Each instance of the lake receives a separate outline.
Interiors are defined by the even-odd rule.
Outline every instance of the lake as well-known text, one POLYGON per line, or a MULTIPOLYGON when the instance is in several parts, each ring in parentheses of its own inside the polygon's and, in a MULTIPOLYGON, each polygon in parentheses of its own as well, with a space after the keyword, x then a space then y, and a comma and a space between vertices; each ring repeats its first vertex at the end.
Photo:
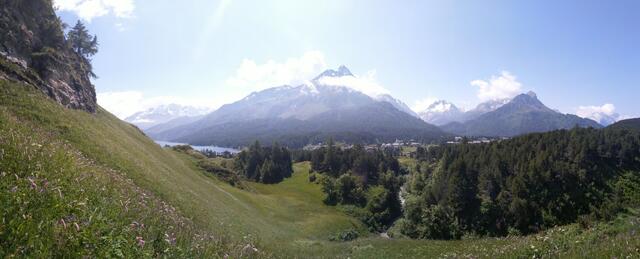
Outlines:
MULTIPOLYGON (((214 146, 201 146, 189 145, 196 150, 200 151, 207 150, 207 149, 216 152, 221 153, 227 151, 233 154, 239 153, 241 151, 240 150, 229 148, 214 146)), ((157 141, 153 140, 162 147, 167 146, 186 145, 190 144, 173 142, 161 141, 157 141)))

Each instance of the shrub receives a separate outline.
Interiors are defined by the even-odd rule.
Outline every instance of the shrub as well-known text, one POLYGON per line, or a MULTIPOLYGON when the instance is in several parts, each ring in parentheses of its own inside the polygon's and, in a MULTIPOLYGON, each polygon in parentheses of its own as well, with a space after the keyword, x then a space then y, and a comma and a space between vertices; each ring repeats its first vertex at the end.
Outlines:
POLYGON ((344 242, 354 240, 358 238, 360 236, 359 235, 357 231, 353 229, 351 229, 335 234, 328 239, 331 241, 339 241, 344 242))

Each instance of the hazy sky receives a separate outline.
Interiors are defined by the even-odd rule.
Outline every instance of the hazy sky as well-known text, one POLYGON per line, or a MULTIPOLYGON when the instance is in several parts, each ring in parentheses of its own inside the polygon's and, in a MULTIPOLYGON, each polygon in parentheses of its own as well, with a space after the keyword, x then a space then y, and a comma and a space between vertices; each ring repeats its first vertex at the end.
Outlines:
POLYGON ((596 112, 634 116, 640 115, 640 16, 640 1, 438 1, 296 1, 124 0, 56 0, 62 19, 72 25, 78 19, 85 19, 91 32, 98 35, 101 50, 93 59, 95 71, 99 77, 95 82, 100 103, 120 117, 160 103, 190 103, 215 107, 239 99, 253 91, 284 84, 296 84, 312 78, 323 70, 345 64, 359 78, 362 89, 371 93, 388 92, 418 110, 436 99, 445 99, 468 109, 484 100, 509 96, 532 89, 545 104, 566 113, 578 113, 583 116, 596 112))

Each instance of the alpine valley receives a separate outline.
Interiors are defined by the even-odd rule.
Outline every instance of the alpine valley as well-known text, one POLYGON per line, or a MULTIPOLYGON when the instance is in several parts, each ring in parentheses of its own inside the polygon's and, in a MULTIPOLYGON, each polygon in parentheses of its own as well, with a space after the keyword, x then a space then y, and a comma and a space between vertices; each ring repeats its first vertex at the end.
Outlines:
MULTIPOLYGON (((478 55, 448 50, 462 44, 464 49, 491 48, 505 38, 490 34, 471 43, 439 44, 444 39, 459 40, 454 23, 477 30, 485 20, 490 20, 489 32, 499 34, 505 28, 493 22, 509 14, 509 33, 529 41, 517 22, 537 25, 536 9, 558 13, 564 24, 542 31, 547 36, 565 27, 600 38, 573 42, 581 52, 596 41, 599 49, 588 58, 616 68, 620 77, 636 83, 626 63, 636 61, 628 49, 619 61, 614 54, 601 61, 610 40, 621 40, 613 48, 638 45, 628 40, 633 26, 616 26, 614 38, 581 24, 587 21, 610 22, 637 17, 635 9, 610 11, 623 1, 596 10, 604 19, 578 19, 580 27, 571 26, 589 4, 571 3, 571 22, 565 22, 567 12, 554 12, 564 4, 553 2, 538 8, 515 8, 521 1, 499 4, 512 7, 509 12, 483 1, 492 19, 479 19, 470 1, 460 8, 435 9, 444 3, 427 2, 429 9, 412 2, 390 3, 376 11, 368 8, 385 2, 345 3, 324 5, 310 1, 302 3, 263 1, 22 0, 0 0, 0 258, 639 258, 640 249, 640 119, 628 118, 624 100, 613 92, 609 97, 622 108, 617 111, 613 104, 588 105, 575 113, 598 121, 559 112, 540 102, 561 91, 523 92, 513 77, 495 77, 478 84, 489 100, 468 111, 442 99, 416 112, 397 97, 418 94, 425 79, 409 62, 428 61, 437 52, 443 52, 449 61, 464 56, 464 62, 432 61, 436 72, 467 79, 470 67, 481 72, 488 68, 463 65, 487 56, 509 64, 514 63, 485 49, 478 55), (359 64, 392 64, 390 80, 404 86, 356 85, 365 81, 343 66, 331 70, 320 51, 278 62, 282 46, 288 51, 323 44, 328 37, 333 57, 359 64), (239 56, 264 52, 264 63, 245 58, 235 74, 241 82, 280 82, 236 88, 213 86, 220 76, 227 78, 239 56), (216 109, 197 107, 191 97, 215 100, 211 90, 227 103, 216 109), (185 102, 146 106, 163 98, 148 100, 135 97, 144 91, 185 102), (447 33, 423 42, 419 36, 430 29, 429 22, 447 33), (100 99, 103 93, 123 91, 118 100, 100 99), (387 53, 367 51, 375 45, 383 45, 387 53), (367 26, 363 21, 382 21, 383 26, 367 26), (397 36, 405 36, 410 41, 396 45, 397 36), (447 63, 455 64, 455 73, 446 73, 447 63), (245 96, 238 100, 228 100, 225 96, 245 96), (451 16, 463 8, 464 16, 451 16), (111 111, 131 116, 116 117, 111 111), (447 15, 429 15, 431 10, 447 15)), ((558 62, 541 54, 565 52, 548 46, 573 39, 565 34, 548 41, 533 63, 526 63, 526 55, 514 55, 527 67, 558 62)), ((593 75, 576 69, 581 76, 591 80, 593 75)), ((634 88, 617 88, 632 96, 634 88)), ((540 76, 560 81, 558 74, 540 76)), ((518 51, 499 49, 510 56, 518 51)))

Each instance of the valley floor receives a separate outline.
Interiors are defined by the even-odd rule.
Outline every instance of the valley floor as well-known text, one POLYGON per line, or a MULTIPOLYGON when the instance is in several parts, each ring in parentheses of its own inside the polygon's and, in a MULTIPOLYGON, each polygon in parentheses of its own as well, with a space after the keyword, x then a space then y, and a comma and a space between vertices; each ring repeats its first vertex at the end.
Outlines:
POLYGON ((248 182, 246 190, 235 188, 198 169, 191 157, 159 146, 133 126, 121 121, 101 108, 94 114, 64 109, 38 92, 21 85, 0 81, 0 168, 2 175, 0 186, 2 218, 0 229, 0 256, 39 257, 71 256, 155 257, 163 254, 170 257, 222 257, 229 253, 232 257, 325 258, 427 258, 450 257, 515 258, 562 257, 585 258, 640 257, 639 214, 633 211, 613 221, 584 228, 576 224, 555 228, 539 234, 525 237, 465 239, 457 241, 438 241, 382 238, 377 234, 368 233, 360 222, 337 209, 323 204, 320 186, 308 181, 309 163, 295 163, 293 176, 274 186, 248 182), (328 237, 348 230, 358 231, 362 238, 349 242, 331 242, 328 237), (45 189, 49 183, 59 189, 45 189), (60 159, 51 159, 52 154, 60 159))

